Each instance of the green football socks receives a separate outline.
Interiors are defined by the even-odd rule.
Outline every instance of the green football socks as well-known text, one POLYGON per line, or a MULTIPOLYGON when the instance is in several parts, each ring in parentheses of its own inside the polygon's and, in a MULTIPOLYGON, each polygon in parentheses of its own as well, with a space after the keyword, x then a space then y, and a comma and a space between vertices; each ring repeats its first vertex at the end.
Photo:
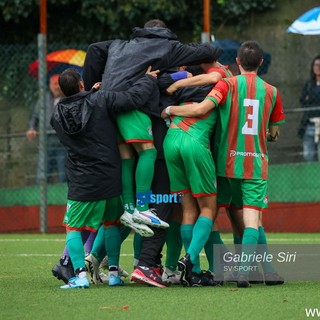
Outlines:
MULTIPOLYGON (((250 254, 252 255, 255 251, 257 247, 259 235, 259 231, 255 228, 247 227, 244 231, 242 242, 242 252, 247 258, 250 254)), ((249 272, 249 267, 251 266, 252 262, 248 261, 242 261, 240 265, 240 269, 239 274, 247 275, 249 272)))
POLYGON ((131 228, 123 225, 120 228, 121 239, 121 243, 128 237, 132 230, 131 228))
MULTIPOLYGON (((267 243, 266 235, 263 227, 261 226, 260 225, 258 229, 259 233, 258 244, 263 246, 261 246, 268 256, 269 253, 267 243)), ((265 273, 274 273, 275 271, 275 270, 271 262, 266 261, 262 261, 264 262, 261 262, 264 272, 265 273)))
MULTIPOLYGON (((194 225, 192 224, 182 224, 181 227, 181 236, 182 242, 186 252, 188 252, 189 247, 192 239, 194 225)), ((197 273, 201 273, 200 263, 199 256, 197 256, 192 262, 194 265, 192 271, 197 273)))
MULTIPOLYGON (((200 216, 197 220, 194 226, 192 234, 192 238, 191 242, 187 251, 190 255, 191 262, 194 263, 199 260, 199 255, 201 251, 204 247, 206 243, 207 242, 212 229, 213 224, 212 220, 206 217, 202 216, 200 216)), ((199 265, 199 267, 201 273, 201 269, 199 265)))
POLYGON ((154 172, 154 167, 156 159, 157 153, 156 148, 150 148, 152 149, 147 149, 139 152, 138 155, 139 157, 137 165, 135 177, 136 185, 136 195, 137 199, 136 204, 136 208, 140 211, 145 211, 149 209, 149 205, 148 205, 151 186, 153 180, 154 172))
POLYGON ((121 243, 121 235, 118 226, 110 226, 112 227, 107 227, 105 230, 105 247, 108 254, 108 263, 109 267, 112 266, 118 266, 119 264, 120 251, 121 243))
POLYGON ((139 260, 139 256, 140 256, 142 240, 142 236, 136 233, 134 235, 133 245, 134 247, 134 259, 135 259, 139 260))
POLYGON ((166 255, 165 266, 171 270, 171 271, 175 271, 177 267, 177 264, 181 254, 182 245, 181 232, 180 233, 181 224, 173 220, 170 221, 170 226, 167 230, 166 238, 166 242, 167 250, 166 255))
POLYGON ((98 230, 97 233, 97 234, 92 247, 91 253, 98 261, 100 263, 106 255, 105 242, 105 230, 104 226, 101 225, 98 230))
POLYGON ((135 202, 134 179, 134 171, 135 159, 122 159, 122 198, 123 202, 124 210, 130 213, 131 215, 134 211, 135 206, 135 202))
POLYGON ((209 271, 219 274, 222 272, 221 269, 220 264, 218 265, 219 264, 214 265, 214 245, 221 245, 219 251, 222 252, 223 248, 224 244, 221 238, 219 230, 215 230, 210 233, 208 240, 204 247, 205 253, 208 261, 209 267, 209 271))
POLYGON ((74 271, 75 271, 80 268, 85 268, 85 257, 83 243, 81 235, 81 231, 71 231, 67 233, 66 238, 66 243, 69 254, 73 265, 74 271))

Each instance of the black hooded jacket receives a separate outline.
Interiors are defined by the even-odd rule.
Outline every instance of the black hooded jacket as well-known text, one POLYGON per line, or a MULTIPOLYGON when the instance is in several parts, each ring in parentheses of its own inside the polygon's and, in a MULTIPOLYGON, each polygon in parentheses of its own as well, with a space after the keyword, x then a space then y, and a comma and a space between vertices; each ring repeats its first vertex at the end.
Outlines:
POLYGON ((133 110, 136 106, 143 105, 149 98, 151 94, 155 95, 158 90, 156 78, 149 75, 145 75, 132 86, 131 88, 124 92, 112 92, 100 90, 96 91, 84 91, 69 97, 62 98, 54 112, 51 119, 51 124, 57 133, 58 137, 67 150, 67 155, 65 165, 68 187, 68 199, 80 201, 92 201, 101 200, 117 196, 121 194, 121 163, 118 145, 116 139, 116 130, 114 122, 112 118, 116 112, 124 112, 133 110))
MULTIPOLYGON (((132 84, 137 79, 142 75, 149 66, 152 66, 152 70, 160 69, 161 74, 166 72, 170 69, 185 65, 196 65, 206 62, 210 62, 219 58, 223 50, 208 43, 201 44, 197 43, 187 44, 183 44, 177 40, 177 36, 168 28, 153 27, 155 28, 134 28, 131 40, 127 41, 123 40, 112 40, 94 43, 89 46, 87 52, 82 75, 86 90, 92 87, 94 83, 102 80, 103 87, 117 91, 122 90, 127 90, 132 84)), ((154 143, 157 150, 157 159, 164 159, 162 147, 163 141, 167 131, 166 123, 160 118, 161 110, 159 98, 152 96, 145 105, 140 106, 142 111, 151 115, 154 143)))
MULTIPOLYGON (((126 90, 131 87, 133 83, 143 75, 149 66, 152 66, 152 70, 159 69, 161 73, 166 72, 168 69, 184 65, 196 65, 205 62, 209 62, 213 60, 217 60, 222 53, 222 49, 215 47, 211 44, 207 43, 203 44, 183 44, 177 40, 177 36, 168 28, 153 27, 153 28, 133 28, 132 39, 128 41, 120 40, 107 41, 93 44, 89 46, 83 72, 83 77, 86 88, 91 87, 95 82, 100 81, 102 76, 102 85, 104 89, 108 88, 109 90, 118 91, 126 90)), ((160 117, 159 102, 154 98, 149 100, 147 105, 140 106, 142 111, 154 116, 160 117)))

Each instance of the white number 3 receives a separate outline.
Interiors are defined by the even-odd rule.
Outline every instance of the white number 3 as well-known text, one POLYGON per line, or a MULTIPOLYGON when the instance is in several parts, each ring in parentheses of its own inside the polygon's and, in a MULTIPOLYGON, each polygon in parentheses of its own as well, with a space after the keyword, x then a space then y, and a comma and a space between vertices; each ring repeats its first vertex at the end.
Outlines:
POLYGON ((242 128, 242 134, 253 135, 257 135, 258 133, 258 116, 259 104, 259 100, 249 99, 244 99, 244 107, 252 107, 252 113, 247 113, 247 117, 246 122, 242 128))

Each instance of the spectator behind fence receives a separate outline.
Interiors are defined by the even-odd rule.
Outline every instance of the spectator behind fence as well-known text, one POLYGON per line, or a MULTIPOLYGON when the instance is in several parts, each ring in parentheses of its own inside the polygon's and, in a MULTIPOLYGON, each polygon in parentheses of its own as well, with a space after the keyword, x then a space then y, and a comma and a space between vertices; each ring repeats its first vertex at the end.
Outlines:
MULTIPOLYGON (((66 182, 64 167, 65 154, 65 150, 58 139, 56 133, 52 129, 50 123, 50 119, 55 107, 58 103, 63 94, 58 83, 59 75, 55 74, 50 77, 49 84, 49 91, 46 95, 46 119, 47 141, 47 150, 46 154, 47 160, 47 171, 46 173, 48 182, 53 182, 54 171, 56 171, 57 177, 58 182, 66 182)), ((39 99, 35 105, 29 121, 29 128, 26 133, 28 141, 32 141, 38 134, 40 105, 39 99)), ((40 174, 39 165, 39 157, 38 159, 38 168, 37 173, 36 182, 39 183, 40 174)))
POLYGON ((303 156, 306 161, 320 161, 320 54, 313 59, 311 65, 311 69, 310 78, 305 84, 300 98, 300 102, 303 108, 318 107, 318 109, 314 110, 307 110, 303 113, 298 132, 299 137, 303 139, 303 156))

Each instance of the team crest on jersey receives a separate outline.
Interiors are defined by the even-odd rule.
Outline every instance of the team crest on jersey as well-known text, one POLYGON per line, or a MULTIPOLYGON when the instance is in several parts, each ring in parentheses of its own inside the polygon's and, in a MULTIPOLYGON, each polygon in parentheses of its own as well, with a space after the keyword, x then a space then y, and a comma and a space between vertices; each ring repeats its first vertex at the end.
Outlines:
POLYGON ((152 127, 150 127, 152 126, 148 127, 148 132, 151 137, 152 135, 152 127))
POLYGON ((263 202, 264 204, 268 204, 268 196, 265 196, 263 202))

